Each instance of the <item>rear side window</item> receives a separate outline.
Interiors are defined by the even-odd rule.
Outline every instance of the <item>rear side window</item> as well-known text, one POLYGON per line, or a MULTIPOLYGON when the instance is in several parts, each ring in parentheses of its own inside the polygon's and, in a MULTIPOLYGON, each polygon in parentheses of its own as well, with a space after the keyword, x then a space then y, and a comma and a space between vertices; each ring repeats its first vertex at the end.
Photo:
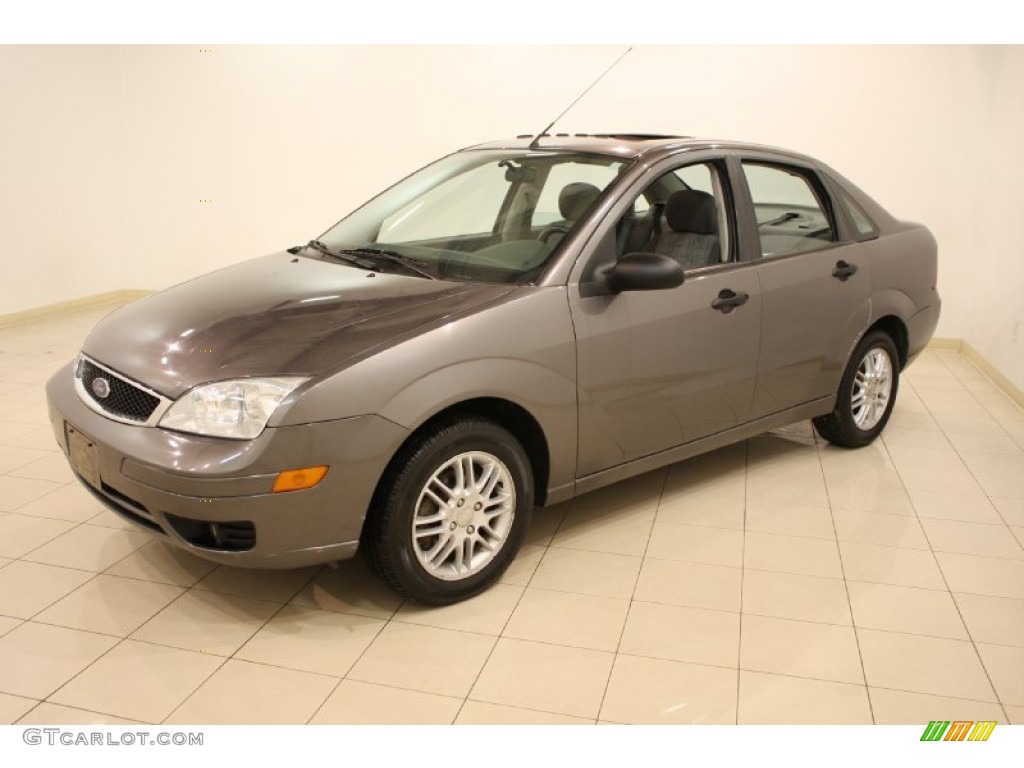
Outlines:
POLYGON ((855 237, 858 241, 872 239, 878 236, 879 231, 877 226, 864 211, 843 188, 833 182, 834 196, 838 203, 842 207, 854 229, 855 237))
POLYGON ((760 240, 762 257, 775 257, 818 249, 836 241, 836 233, 828 210, 817 190, 817 184, 807 172, 794 168, 747 161, 742 164, 754 206, 760 240))

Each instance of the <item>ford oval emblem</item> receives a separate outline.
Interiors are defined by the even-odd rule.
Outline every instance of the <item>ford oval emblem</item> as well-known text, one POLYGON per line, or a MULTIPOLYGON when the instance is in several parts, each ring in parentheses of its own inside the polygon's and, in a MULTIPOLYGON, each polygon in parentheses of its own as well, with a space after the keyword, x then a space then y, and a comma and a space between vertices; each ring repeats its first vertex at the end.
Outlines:
POLYGON ((109 396, 110 392, 110 383, 104 378, 97 378, 91 383, 91 388, 93 392, 98 398, 103 399, 109 396))

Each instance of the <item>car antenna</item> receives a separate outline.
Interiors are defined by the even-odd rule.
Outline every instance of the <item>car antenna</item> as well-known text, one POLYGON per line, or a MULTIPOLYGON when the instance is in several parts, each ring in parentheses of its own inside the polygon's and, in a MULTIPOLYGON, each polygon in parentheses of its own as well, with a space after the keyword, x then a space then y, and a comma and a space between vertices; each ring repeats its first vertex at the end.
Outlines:
POLYGON ((594 87, 613 69, 618 65, 621 60, 634 49, 630 46, 588 87, 555 118, 551 123, 535 136, 528 146, 529 149, 537 149, 540 140, 564 115, 594 87))

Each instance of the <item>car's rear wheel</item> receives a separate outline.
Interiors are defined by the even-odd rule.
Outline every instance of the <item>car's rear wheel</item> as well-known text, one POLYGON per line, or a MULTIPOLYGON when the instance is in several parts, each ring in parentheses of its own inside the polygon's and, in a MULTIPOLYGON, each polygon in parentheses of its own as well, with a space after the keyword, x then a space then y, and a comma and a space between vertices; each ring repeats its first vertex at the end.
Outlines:
POLYGON ((854 350, 841 381, 833 413, 813 419, 813 424, 819 435, 832 444, 848 448, 862 447, 872 442, 885 427, 894 407, 899 381, 899 358, 894 342, 884 331, 875 331, 866 335, 854 350))
POLYGON ((382 479, 366 527, 363 544, 372 566, 396 591, 419 602, 432 605, 444 605, 472 597, 497 581, 516 555, 526 531, 533 504, 533 479, 529 460, 516 438, 501 426, 474 416, 453 420, 413 438, 394 459, 382 479))

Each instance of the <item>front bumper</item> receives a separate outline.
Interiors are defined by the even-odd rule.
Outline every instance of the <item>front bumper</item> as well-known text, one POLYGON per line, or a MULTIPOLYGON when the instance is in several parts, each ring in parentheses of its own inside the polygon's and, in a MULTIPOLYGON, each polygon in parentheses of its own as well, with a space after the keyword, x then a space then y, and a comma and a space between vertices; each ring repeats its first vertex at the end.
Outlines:
POLYGON ((68 429, 79 432, 94 447, 99 481, 96 485, 77 475, 82 484, 109 509, 176 546, 215 562, 247 567, 290 568, 343 559, 355 554, 362 525, 378 480, 393 454, 409 434, 404 428, 379 416, 362 416, 286 427, 268 428, 255 440, 243 441, 204 437, 112 421, 83 404, 73 386, 72 366, 63 367, 47 384, 49 412, 55 436, 66 456, 69 452, 68 429), (314 489, 271 494, 273 481, 279 471, 326 464, 330 470, 314 489))

